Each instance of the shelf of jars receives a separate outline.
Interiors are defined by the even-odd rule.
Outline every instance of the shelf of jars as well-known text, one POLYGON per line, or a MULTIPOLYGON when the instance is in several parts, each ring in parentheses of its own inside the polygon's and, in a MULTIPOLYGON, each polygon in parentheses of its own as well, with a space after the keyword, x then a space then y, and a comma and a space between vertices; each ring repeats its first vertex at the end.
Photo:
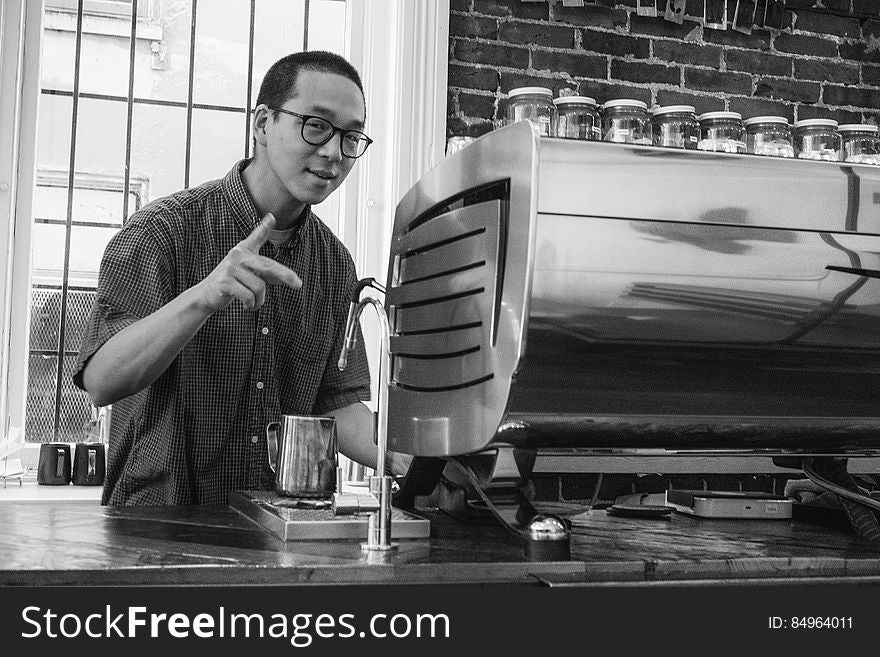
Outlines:
MULTIPOLYGON (((677 105, 648 108, 646 103, 632 99, 612 99, 600 104, 591 97, 570 95, 553 98, 551 89, 541 87, 522 87, 509 91, 504 123, 527 120, 533 122, 542 136, 692 150, 826 161, 880 165, 880 132, 874 124, 840 124, 832 118, 810 118, 791 124, 784 116, 758 116, 745 118, 739 113, 731 111, 714 111, 697 115, 693 106, 677 105)), ((474 140, 467 137, 452 137, 447 146, 448 155, 474 140)))

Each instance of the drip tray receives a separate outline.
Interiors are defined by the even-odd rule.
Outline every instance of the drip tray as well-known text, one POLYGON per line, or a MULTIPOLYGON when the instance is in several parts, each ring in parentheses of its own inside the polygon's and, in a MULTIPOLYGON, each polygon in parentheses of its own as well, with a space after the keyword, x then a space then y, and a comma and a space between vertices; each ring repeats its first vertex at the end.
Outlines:
MULTIPOLYGON (((310 499, 299 501, 281 496, 273 491, 232 491, 229 506, 278 537, 285 540, 367 539, 369 514, 365 513, 352 515, 334 516, 328 504, 327 508, 310 508, 316 503, 310 499)), ((392 508, 391 513, 391 539, 424 538, 430 537, 430 522, 412 513, 392 508)))

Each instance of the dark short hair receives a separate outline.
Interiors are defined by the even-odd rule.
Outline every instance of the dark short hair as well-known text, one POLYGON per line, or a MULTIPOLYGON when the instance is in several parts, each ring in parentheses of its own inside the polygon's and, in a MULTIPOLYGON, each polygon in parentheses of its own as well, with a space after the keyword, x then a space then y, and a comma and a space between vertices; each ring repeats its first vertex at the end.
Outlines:
POLYGON ((271 108, 280 107, 295 93, 295 87, 299 71, 304 70, 336 74, 346 77, 356 84, 364 96, 363 86, 358 72, 346 59, 335 53, 324 51, 304 51, 285 56, 270 67, 263 80, 256 101, 256 105, 264 104, 271 108))

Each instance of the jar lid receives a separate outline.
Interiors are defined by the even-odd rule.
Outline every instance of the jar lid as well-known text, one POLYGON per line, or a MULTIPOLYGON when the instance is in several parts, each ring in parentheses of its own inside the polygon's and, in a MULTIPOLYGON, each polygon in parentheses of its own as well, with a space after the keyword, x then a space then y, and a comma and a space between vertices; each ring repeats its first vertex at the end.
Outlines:
POLYGON ((671 113, 686 113, 695 114, 695 109, 693 106, 685 105, 671 105, 652 108, 654 116, 671 113))
POLYGON ((761 123, 775 123, 788 125, 788 121, 785 117, 779 116, 757 116, 759 117, 754 117, 744 120, 744 125, 749 126, 761 123))
POLYGON ((587 104, 595 106, 596 102, 594 98, 582 96, 565 96, 563 97, 555 98, 553 101, 555 105, 574 103, 587 104))
POLYGON ((863 131, 875 133, 878 133, 878 126, 871 124, 843 124, 838 126, 838 131, 842 132, 855 131, 863 131))
POLYGON ((698 118, 701 121, 709 119, 729 119, 742 120, 742 117, 740 113, 731 111, 713 111, 701 114, 698 118))
POLYGON ((509 99, 515 96, 528 94, 545 95, 552 98, 552 90, 545 87, 518 87, 510 90, 507 95, 509 99))
POLYGON ((602 106, 604 110, 613 107, 636 107, 647 111, 647 104, 641 101, 633 99, 616 99, 605 102, 602 106))
POLYGON ((799 121, 795 123, 795 128, 802 128, 814 126, 837 128, 838 124, 837 120, 831 119, 816 118, 814 119, 808 119, 799 121))

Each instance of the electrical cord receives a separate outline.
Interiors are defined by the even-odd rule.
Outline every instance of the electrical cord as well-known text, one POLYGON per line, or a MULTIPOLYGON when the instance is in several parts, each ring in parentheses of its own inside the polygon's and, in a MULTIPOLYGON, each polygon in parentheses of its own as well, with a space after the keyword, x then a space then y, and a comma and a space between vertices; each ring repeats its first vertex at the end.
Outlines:
POLYGON ((507 531, 519 538, 528 538, 527 533, 517 528, 505 519, 486 494, 482 489, 479 479, 470 467, 460 462, 456 458, 452 458, 447 461, 460 471, 468 480, 477 493, 492 513, 507 531))
POLYGON ((595 505, 598 500, 599 495, 601 486, 603 482, 604 473, 599 473, 597 478, 592 496, 587 509, 592 509, 595 505))
POLYGON ((880 511, 880 501, 874 499, 866 495, 848 489, 824 477, 816 472, 813 467, 814 457, 809 457, 804 459, 802 467, 805 475, 816 484, 840 496, 880 511))
POLYGON ((802 467, 804 474, 816 484, 838 495, 841 503, 853 528, 858 536, 873 542, 880 542, 880 524, 874 511, 880 511, 880 501, 856 491, 860 488, 846 469, 845 464, 833 459, 829 459, 820 465, 826 465, 832 469, 827 473, 820 474, 816 471, 815 457, 808 457, 803 460, 802 467))

